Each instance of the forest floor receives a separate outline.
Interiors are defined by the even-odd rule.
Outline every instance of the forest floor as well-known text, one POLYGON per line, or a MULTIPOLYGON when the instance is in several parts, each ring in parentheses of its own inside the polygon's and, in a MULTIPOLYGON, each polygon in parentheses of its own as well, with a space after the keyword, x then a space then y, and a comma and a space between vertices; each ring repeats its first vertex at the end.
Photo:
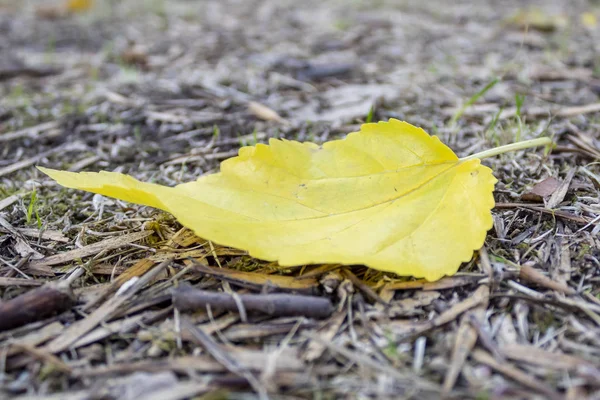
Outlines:
POLYGON ((231 0, 198 2, 181 0, 99 1, 90 9, 72 13, 46 2, 0 0, 0 398, 73 399, 363 398, 600 399, 600 24, 600 4, 595 1, 545 1, 541 7, 521 1, 315 1, 231 0), (484 160, 496 176, 494 223, 481 250, 453 276, 434 283, 386 274, 359 266, 320 265, 283 268, 195 236, 168 214, 149 208, 61 187, 37 170, 36 165, 73 171, 121 171, 139 179, 172 186, 219 170, 219 162, 236 155, 239 147, 281 138, 321 143, 360 129, 360 123, 399 118, 438 136, 461 157, 487 148, 549 135, 557 144, 549 154, 541 147, 484 160), (323 320, 312 314, 274 317, 208 306, 191 313, 174 309, 173 302, 185 297, 186 284, 212 292, 309 294, 332 301, 333 313, 323 320))

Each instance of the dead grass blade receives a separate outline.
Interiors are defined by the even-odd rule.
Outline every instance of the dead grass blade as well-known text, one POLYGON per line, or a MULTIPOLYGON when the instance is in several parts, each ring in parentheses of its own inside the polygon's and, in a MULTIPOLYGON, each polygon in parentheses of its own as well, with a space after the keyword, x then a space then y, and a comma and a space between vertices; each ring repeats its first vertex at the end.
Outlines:
POLYGON ((0 143, 25 138, 30 138, 34 139, 38 137, 40 133, 59 127, 59 121, 50 121, 16 131, 0 134, 0 143))
POLYGON ((318 336, 321 340, 309 340, 306 350, 302 356, 305 361, 310 362, 319 358, 328 347, 322 343, 331 342, 338 332, 347 314, 344 310, 336 312, 321 329, 312 334, 318 336))
POLYGON ((556 400, 563 399, 563 396, 542 382, 520 370, 511 364, 506 362, 501 363, 495 360, 492 355, 482 350, 476 350, 472 353, 472 357, 478 362, 488 366, 519 383, 526 387, 530 388, 544 394, 547 398, 556 400))
POLYGON ((107 285, 103 292, 94 299, 84 306, 84 310, 89 310, 120 288, 126 282, 135 277, 140 277, 153 267, 156 263, 152 260, 146 258, 139 260, 139 261, 120 275, 114 281, 107 285))
POLYGON ((68 374, 72 373, 72 368, 67 365, 61 360, 57 357, 50 353, 34 347, 24 344, 17 344, 13 343, 12 346, 21 351, 43 362, 50 364, 55 369, 64 373, 68 374))
POLYGON ((187 399, 210 390, 209 383, 188 381, 186 382, 180 382, 172 386, 154 391, 155 392, 143 397, 147 400, 182 400, 187 399))
POLYGON ((482 284, 475 292, 472 296, 482 299, 480 304, 472 310, 463 315, 456 335, 449 368, 444 379, 443 388, 443 392, 447 394, 452 390, 467 358, 475 345, 478 335, 477 331, 472 325, 471 318, 479 323, 483 322, 488 304, 490 290, 488 286, 482 284))
POLYGON ((508 358, 513 360, 520 361, 550 369, 567 370, 575 370, 581 367, 597 367, 591 362, 575 356, 559 353, 555 353, 544 350, 534 346, 515 343, 511 343, 501 347, 501 352, 508 358))
POLYGON ((229 371, 246 379, 248 382, 257 393, 261 399, 268 399, 266 390, 261 384, 255 376, 222 348, 208 335, 194 325, 186 318, 181 319, 182 326, 190 332, 197 343, 201 345, 204 349, 229 371))
POLYGON ((398 290, 413 290, 418 289, 426 291, 431 290, 440 290, 454 288, 472 284, 486 276, 482 275, 483 276, 458 276, 446 277, 434 282, 430 282, 423 279, 401 282, 386 283, 381 290, 387 290, 391 291, 398 290))
POLYGON ((12 278, 0 277, 0 287, 21 286, 39 286, 43 285, 43 282, 38 280, 31 279, 17 278, 12 278))
MULTIPOLYGON (((200 355, 191 356, 180 356, 157 360, 145 360, 134 362, 117 363, 110 365, 73 370, 73 377, 98 377, 110 375, 119 375, 141 371, 150 372, 171 371, 184 374, 191 371, 202 374, 227 372, 228 370, 224 365, 208 355, 200 355)), ((271 354, 263 351, 249 350, 230 350, 230 354, 244 369, 257 372, 263 371, 268 364, 271 354)), ((306 370, 306 365, 291 352, 284 352, 276 361, 276 372, 301 372, 306 370)))
POLYGON ((238 284, 243 286, 248 285, 259 289, 265 287, 270 289, 289 290, 310 294, 314 293, 317 289, 319 285, 315 279, 303 279, 299 280, 291 276, 287 276, 267 274, 239 271, 226 268, 213 268, 201 263, 195 262, 193 268, 195 271, 220 278, 232 283, 238 284))

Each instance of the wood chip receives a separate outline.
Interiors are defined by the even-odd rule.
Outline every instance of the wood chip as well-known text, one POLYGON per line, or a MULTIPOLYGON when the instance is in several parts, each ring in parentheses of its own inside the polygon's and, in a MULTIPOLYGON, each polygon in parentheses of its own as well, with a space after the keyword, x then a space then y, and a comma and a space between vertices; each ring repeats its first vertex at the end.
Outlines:
POLYGON ((143 239, 153 234, 153 231, 143 231, 123 235, 85 246, 84 247, 61 253, 28 263, 27 267, 52 266, 52 265, 65 264, 74 260, 97 254, 101 251, 112 250, 143 239))
POLYGON ((49 240, 62 243, 67 243, 71 240, 60 231, 56 230, 43 230, 28 228, 16 228, 17 232, 25 236, 36 238, 40 238, 45 240, 49 240))
POLYGON ((520 361, 546 368, 561 370, 575 370, 581 367, 597 367, 591 362, 575 356, 547 351, 534 346, 514 343, 501 346, 501 351, 506 357, 516 361, 520 361))
POLYGON ((250 102, 248 105, 248 111, 257 117, 257 118, 268 121, 274 121, 285 124, 288 124, 289 122, 280 116, 277 112, 266 106, 260 103, 256 102, 250 102))
POLYGON ((12 278, 0 277, 0 287, 21 286, 25 287, 26 286, 41 286, 44 282, 32 279, 14 278, 12 278))
MULTIPOLYGON (((568 283, 571 278, 572 269, 571 260, 570 243, 567 241, 563 241, 560 245, 559 265, 553 268, 551 276, 553 280, 559 283, 564 287, 568 287, 568 283)), ((565 232, 568 236, 572 232, 566 227, 565 232)))

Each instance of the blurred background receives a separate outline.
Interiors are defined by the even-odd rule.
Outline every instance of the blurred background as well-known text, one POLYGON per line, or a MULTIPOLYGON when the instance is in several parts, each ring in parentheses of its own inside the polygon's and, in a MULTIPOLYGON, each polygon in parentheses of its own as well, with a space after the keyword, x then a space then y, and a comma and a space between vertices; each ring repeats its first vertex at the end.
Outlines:
MULTIPOLYGON (((319 141, 357 129, 359 123, 394 117, 406 120, 452 141, 458 152, 489 143, 502 144, 516 138, 512 128, 489 130, 495 115, 519 104, 522 109, 573 105, 597 102, 600 86, 596 79, 600 73, 598 1, 466 1, 449 3, 444 1, 192 1, 178 0, 116 1, 70 0, 17 2, 2 0, 0 4, 0 132, 14 131, 49 121, 55 122, 15 140, 3 140, 0 159, 5 166, 61 144, 61 154, 46 154, 50 165, 66 168, 110 168, 145 165, 161 166, 169 171, 161 177, 173 182, 215 169, 218 160, 236 153, 234 148, 273 137, 319 141)), ((548 124, 530 127, 539 134, 548 124)))

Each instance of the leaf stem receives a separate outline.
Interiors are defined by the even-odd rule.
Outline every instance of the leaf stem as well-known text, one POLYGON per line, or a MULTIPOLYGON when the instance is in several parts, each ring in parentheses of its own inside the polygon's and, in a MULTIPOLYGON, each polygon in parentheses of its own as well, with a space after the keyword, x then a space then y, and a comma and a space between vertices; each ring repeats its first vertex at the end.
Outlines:
POLYGON ((538 138, 514 143, 490 149, 461 158, 460 157, 460 161, 464 161, 474 159, 480 159, 487 158, 502 154, 509 152, 521 150, 529 148, 548 145, 552 144, 552 139, 548 137, 541 137, 543 138, 538 138))

